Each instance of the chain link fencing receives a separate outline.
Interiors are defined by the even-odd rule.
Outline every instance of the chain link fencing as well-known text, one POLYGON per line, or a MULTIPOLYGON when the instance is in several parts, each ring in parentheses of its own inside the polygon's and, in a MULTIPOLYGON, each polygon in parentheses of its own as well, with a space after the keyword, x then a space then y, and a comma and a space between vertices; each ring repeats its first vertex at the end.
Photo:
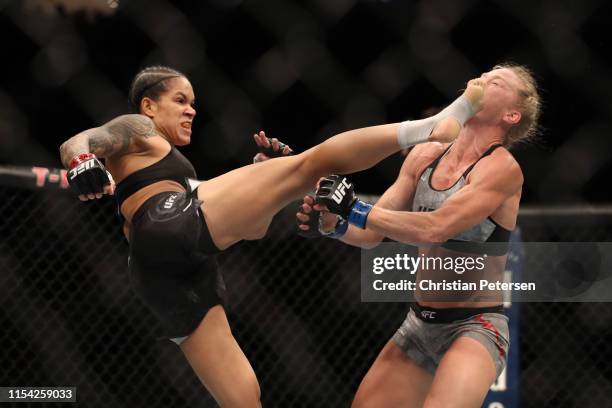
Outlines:
MULTIPOLYGON (((189 76, 200 102, 192 146, 185 149, 202 178, 213 177, 242 163, 254 150, 249 135, 262 128, 300 150, 346 129, 415 117, 428 108, 448 103, 467 80, 505 59, 527 64, 535 71, 544 91, 543 149, 517 149, 514 154, 525 170, 524 202, 530 204, 575 203, 574 210, 522 212, 520 223, 525 241, 609 241, 612 237, 611 215, 585 212, 584 202, 610 203, 609 184, 612 79, 610 54, 607 45, 611 3, 600 0, 573 2, 491 1, 309 0, 301 1, 211 0, 202 2, 155 0, 0 0, 0 29, 4 62, 0 79, 0 161, 4 164, 58 166, 57 146, 75 132, 95 126, 125 112, 126 90, 131 78, 142 66, 161 63, 180 69, 189 76)), ((174 344, 157 339, 162 332, 148 310, 131 292, 127 270, 127 247, 111 200, 85 204, 60 191, 27 191, 16 181, 0 188, 0 340, 0 385, 77 385, 79 407, 208 407, 214 404, 174 344)), ((303 240, 294 234, 293 207, 276 218, 265 241, 240 243, 220 256, 230 296, 229 316, 235 335, 251 361, 261 383, 264 407, 347 407, 360 381, 381 348, 404 318, 406 303, 360 303, 359 250, 331 240, 303 240)), ((520 305, 521 407, 612 407, 612 306, 607 303, 520 305)), ((395 179, 400 162, 387 162, 354 179, 361 190, 377 192, 395 179)))
MULTIPOLYGON (((87 407, 211 407, 215 406, 176 346, 168 340, 160 340, 161 330, 148 310, 131 291, 127 269, 127 245, 120 231, 120 223, 112 200, 83 204, 64 191, 32 191, 11 187, 0 187, 0 278, 1 360, 0 383, 4 386, 34 386, 69 385, 77 387, 78 406, 87 407)), ((229 293, 229 317, 235 335, 255 369, 261 384, 263 405, 269 407, 348 407, 358 385, 379 351, 405 317, 407 303, 360 303, 359 250, 329 239, 306 240, 295 235, 294 208, 290 206, 275 219, 265 240, 240 243, 219 256, 229 293)), ((612 407, 612 305, 607 303, 521 303, 520 333, 521 407, 612 407)), ((583 209, 560 214, 545 212, 526 213, 519 219, 524 241, 609 241, 612 221, 611 215, 590 215, 583 209)))

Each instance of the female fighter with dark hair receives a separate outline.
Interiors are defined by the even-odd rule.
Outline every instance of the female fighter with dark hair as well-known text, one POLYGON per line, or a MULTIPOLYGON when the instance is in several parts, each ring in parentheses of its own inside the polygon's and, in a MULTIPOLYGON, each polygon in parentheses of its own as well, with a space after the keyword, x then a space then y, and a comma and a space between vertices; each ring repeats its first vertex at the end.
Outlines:
MULTIPOLYGON (((300 154, 276 158, 240 168, 203 182, 191 193, 185 179, 196 177, 192 164, 175 148, 190 143, 192 123, 196 115, 192 85, 182 73, 166 67, 150 67, 136 74, 130 90, 130 100, 134 114, 120 116, 99 127, 86 130, 67 140, 60 148, 62 162, 69 170, 67 178, 82 200, 95 199, 114 192, 121 212, 125 220, 124 232, 130 243, 129 268, 134 289, 159 318, 169 337, 178 344, 198 376, 222 407, 254 407, 260 405, 260 389, 255 375, 248 361, 232 335, 223 306, 224 285, 216 267, 214 254, 241 240, 259 239, 264 236, 273 216, 286 205, 313 188, 319 178, 332 173, 344 174, 367 169, 389 155, 405 147, 429 141, 450 141, 458 134, 461 127, 478 109, 483 90, 478 81, 469 86, 465 93, 439 114, 431 118, 353 130, 338 135, 300 154), (106 167, 118 183, 114 191, 114 183, 96 157, 104 158, 106 167)), ((255 136, 260 145, 268 145, 264 133, 255 136)))

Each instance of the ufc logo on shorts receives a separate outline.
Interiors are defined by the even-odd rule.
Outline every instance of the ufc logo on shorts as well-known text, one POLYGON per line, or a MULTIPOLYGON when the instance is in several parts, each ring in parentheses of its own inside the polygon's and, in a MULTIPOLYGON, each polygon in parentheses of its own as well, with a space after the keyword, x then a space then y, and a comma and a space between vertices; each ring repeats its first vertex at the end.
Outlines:
POLYGON ((351 187, 352 185, 347 182, 346 178, 342 178, 342 182, 334 192, 332 196, 333 201, 339 204, 341 203, 346 193, 346 189, 351 187))
POLYGON ((423 310, 425 311, 421 311, 421 316, 426 319, 434 319, 435 317, 436 312, 427 310, 423 310))
POLYGON ((73 180, 76 176, 80 174, 86 170, 93 168, 95 165, 95 160, 97 159, 90 159, 80 164, 69 171, 69 176, 70 180, 73 180))
POLYGON ((178 195, 174 194, 170 196, 169 196, 167 200, 165 201, 163 206, 165 210, 166 209, 171 209, 175 202, 175 199, 178 197, 176 196, 178 195))

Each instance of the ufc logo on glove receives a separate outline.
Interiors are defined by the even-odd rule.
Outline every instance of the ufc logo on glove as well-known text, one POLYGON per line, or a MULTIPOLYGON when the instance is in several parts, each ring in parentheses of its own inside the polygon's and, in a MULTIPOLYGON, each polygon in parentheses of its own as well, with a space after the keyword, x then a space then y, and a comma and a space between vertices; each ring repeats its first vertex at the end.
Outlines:
POLYGON ((95 159, 90 159, 81 163, 77 166, 69 170, 69 176, 70 180, 72 180, 78 175, 85 171, 94 167, 96 159, 94 158, 95 159))
POLYGON ((350 189, 352 186, 352 184, 348 183, 347 179, 343 178, 342 182, 334 192, 332 196, 333 201, 339 204, 341 203, 343 199, 346 194, 346 189, 350 189))

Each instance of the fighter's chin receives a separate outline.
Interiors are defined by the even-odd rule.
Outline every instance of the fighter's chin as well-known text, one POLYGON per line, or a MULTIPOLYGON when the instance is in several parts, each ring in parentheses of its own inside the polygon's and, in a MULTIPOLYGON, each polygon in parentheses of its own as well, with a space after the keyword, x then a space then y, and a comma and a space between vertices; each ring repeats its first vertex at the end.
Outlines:
POLYGON ((181 146, 189 144, 191 140, 191 130, 181 129, 178 133, 175 138, 175 145, 181 146))
POLYGON ((177 146, 184 146, 190 144, 191 138, 189 137, 179 137, 181 138, 177 138, 174 144, 177 146))

